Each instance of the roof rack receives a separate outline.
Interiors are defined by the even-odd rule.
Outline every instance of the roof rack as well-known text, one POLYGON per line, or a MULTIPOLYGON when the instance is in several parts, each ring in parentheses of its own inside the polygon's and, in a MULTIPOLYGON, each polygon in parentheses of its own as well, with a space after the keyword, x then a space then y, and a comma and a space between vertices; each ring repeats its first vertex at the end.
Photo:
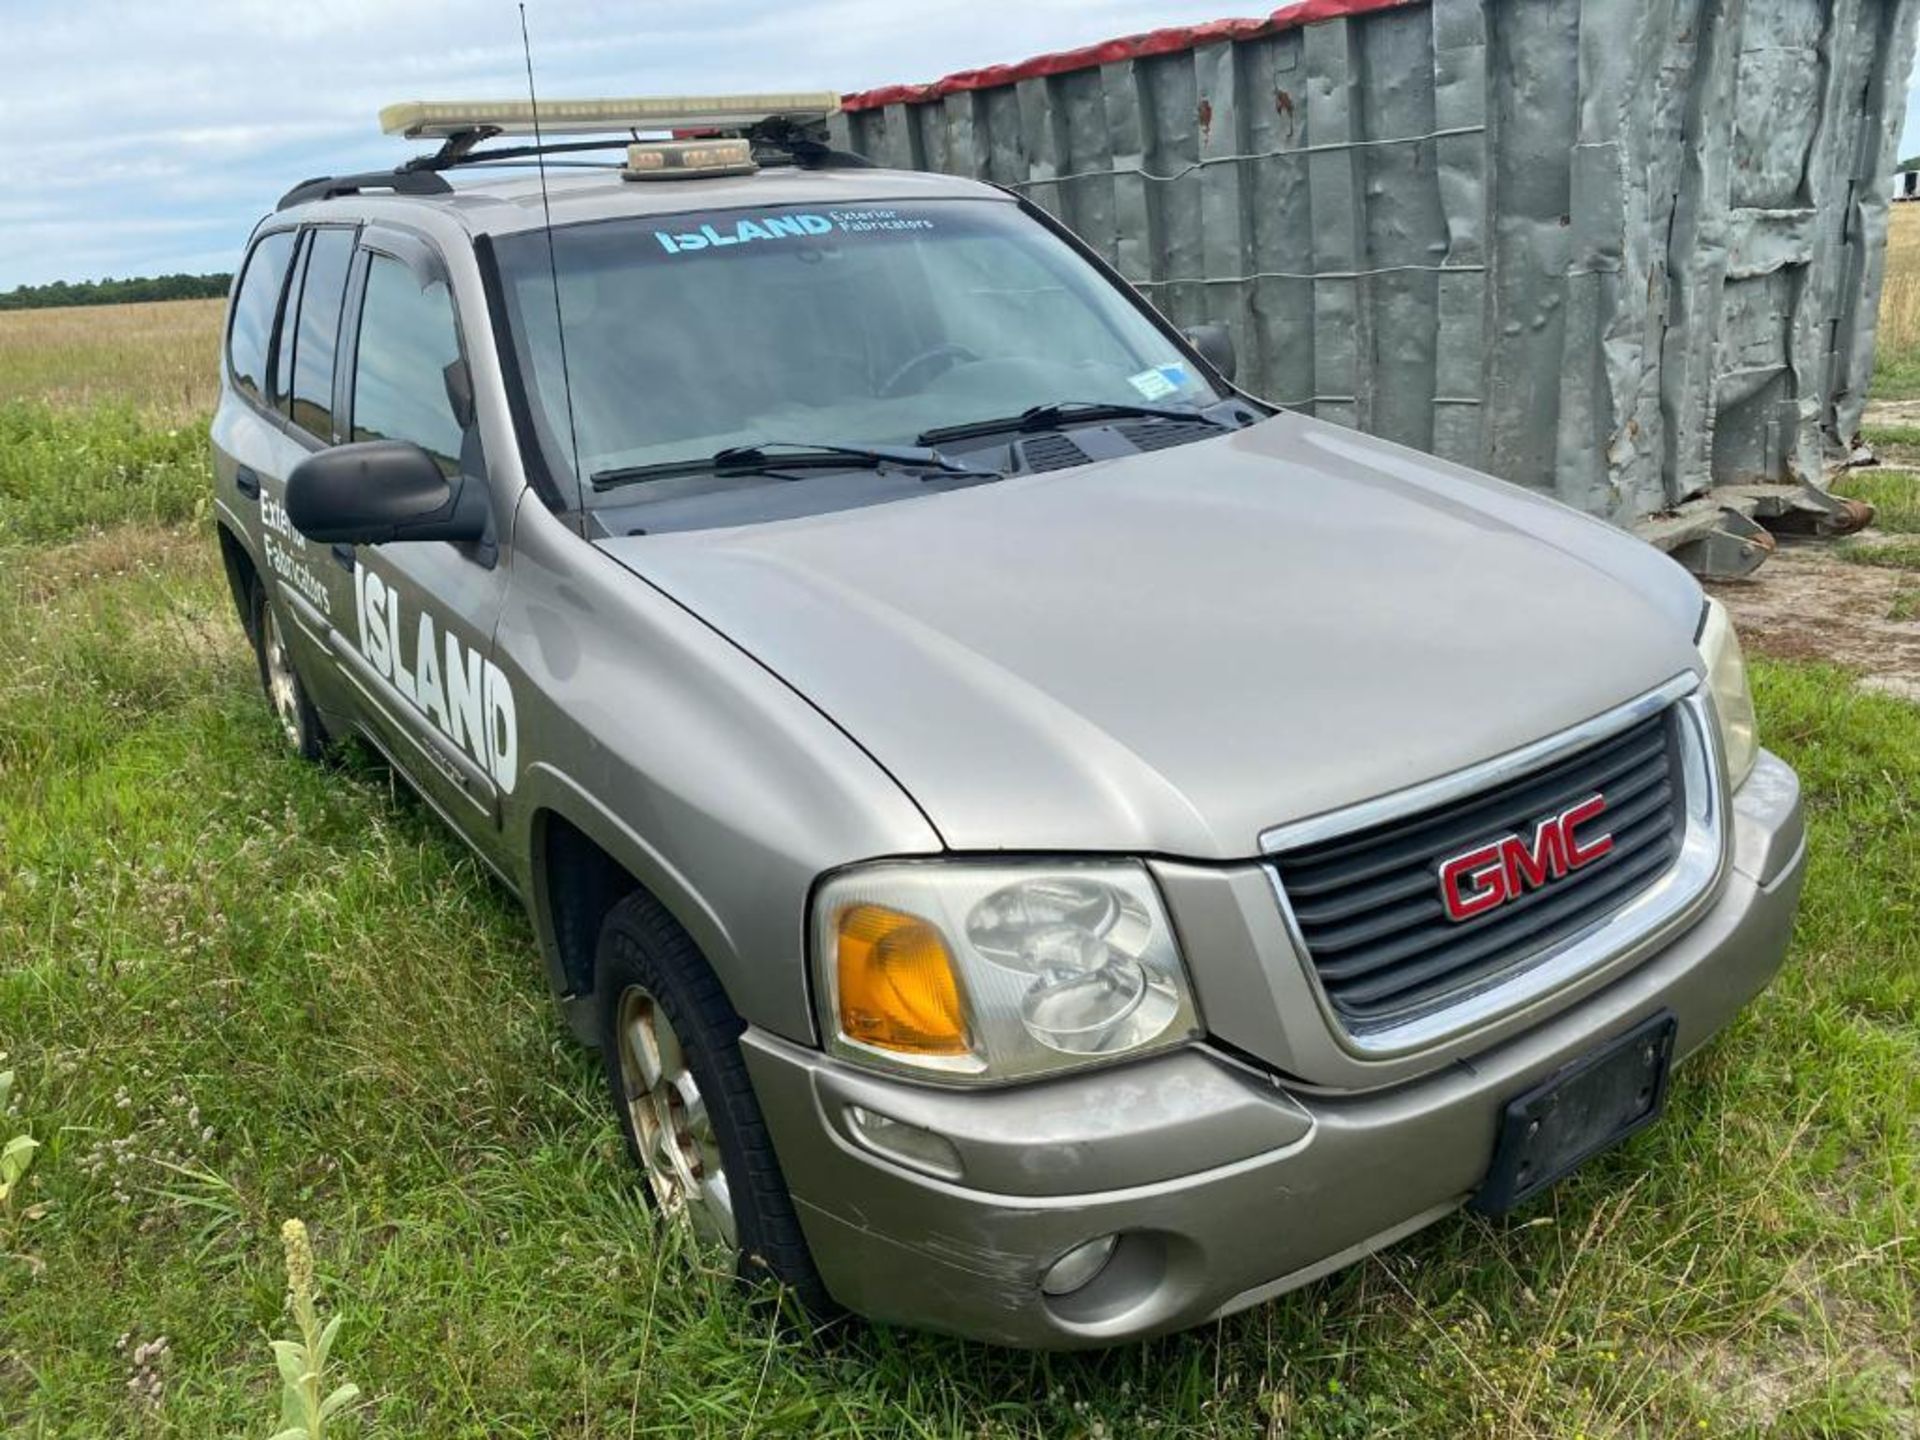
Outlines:
POLYGON ((804 169, 871 168, 872 160, 834 148, 825 141, 825 119, 839 108, 837 96, 824 93, 558 102, 540 106, 540 134, 599 134, 605 138, 478 148, 494 138, 533 133, 531 108, 527 102, 411 102, 384 108, 380 117, 383 130, 410 138, 438 138, 439 150, 410 159, 393 170, 310 179, 296 186, 280 199, 277 209, 340 196, 380 191, 415 196, 451 194, 453 189, 440 172, 462 167, 529 161, 556 154, 620 150, 647 141, 642 131, 669 132, 678 139, 732 136, 749 140, 760 163, 788 164, 804 169))
POLYGON ((378 171, 330 177, 316 177, 299 183, 282 196, 275 207, 279 211, 301 204, 371 191, 385 191, 400 195, 435 195, 452 193, 453 187, 439 174, 427 169, 415 169, 404 166, 390 171, 378 171))

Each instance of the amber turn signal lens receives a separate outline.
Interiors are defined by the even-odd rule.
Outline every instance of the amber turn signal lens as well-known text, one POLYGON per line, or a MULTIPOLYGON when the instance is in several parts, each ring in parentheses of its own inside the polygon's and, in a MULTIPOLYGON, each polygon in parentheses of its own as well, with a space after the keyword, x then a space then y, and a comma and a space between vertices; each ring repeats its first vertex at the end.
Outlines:
POLYGON ((965 1018, 949 950, 935 927, 920 918, 877 905, 857 904, 842 910, 837 922, 837 968, 839 1019, 843 1034, 850 1040, 885 1049, 921 1055, 964 1055, 970 1053, 965 1018))

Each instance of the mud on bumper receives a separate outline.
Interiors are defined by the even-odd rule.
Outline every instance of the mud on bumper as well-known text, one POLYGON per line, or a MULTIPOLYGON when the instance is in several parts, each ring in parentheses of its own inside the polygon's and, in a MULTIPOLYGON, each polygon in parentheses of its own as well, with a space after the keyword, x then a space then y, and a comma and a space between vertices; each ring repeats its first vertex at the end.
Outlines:
POLYGON ((871 1077, 756 1030, 743 1037, 750 1069, 819 1271, 836 1299, 867 1316, 1017 1346, 1085 1349, 1177 1330, 1279 1295, 1416 1230, 1462 1205, 1485 1175, 1506 1100, 1665 1006, 1679 1018, 1678 1054, 1697 1049, 1765 985, 1784 959, 1804 868, 1805 844, 1797 782, 1785 765, 1768 755, 1734 802, 1734 861, 1715 905, 1671 944, 1616 982, 1521 1036, 1408 1085, 1347 1097, 1291 1092, 1273 1078, 1202 1048, 1047 1084, 960 1095, 871 1077), (945 1136, 960 1164, 951 1178, 916 1172, 863 1146, 848 1115, 856 1106, 945 1136), (1119 1234, 1113 1257, 1093 1282, 1064 1298, 1043 1295, 1040 1279, 1051 1262, 1088 1239, 1119 1234))

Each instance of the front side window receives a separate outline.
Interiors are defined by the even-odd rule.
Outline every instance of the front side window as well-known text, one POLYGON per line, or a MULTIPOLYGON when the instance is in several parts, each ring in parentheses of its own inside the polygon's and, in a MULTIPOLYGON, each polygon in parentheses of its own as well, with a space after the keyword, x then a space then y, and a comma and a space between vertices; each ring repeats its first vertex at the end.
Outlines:
POLYGON ((444 280, 434 279, 425 284, 408 265, 384 255, 372 254, 368 268, 355 361, 352 418, 353 440, 392 439, 410 441, 430 452, 449 476, 459 471, 464 428, 448 391, 447 370, 462 358, 451 295, 444 280))
POLYGON ((580 477, 706 457, 728 447, 785 441, 850 445, 911 445, 927 431, 999 417, 1053 401, 1203 406, 1220 400, 1158 325, 1059 238, 1008 202, 945 199, 909 204, 782 207, 638 217, 557 227, 550 270, 545 233, 527 232, 497 241, 504 301, 543 459, 571 495, 576 443, 580 477), (557 309, 564 322, 565 376, 557 309))
POLYGON ((354 248, 353 231, 330 228, 313 231, 304 264, 291 385, 291 417, 296 425, 324 441, 333 439, 333 386, 340 319, 354 248))
POLYGON ((254 247, 233 302, 228 341, 229 372, 234 387, 258 401, 264 394, 267 376, 267 357, 273 340, 275 319, 295 238, 293 231, 279 231, 261 238, 254 247))

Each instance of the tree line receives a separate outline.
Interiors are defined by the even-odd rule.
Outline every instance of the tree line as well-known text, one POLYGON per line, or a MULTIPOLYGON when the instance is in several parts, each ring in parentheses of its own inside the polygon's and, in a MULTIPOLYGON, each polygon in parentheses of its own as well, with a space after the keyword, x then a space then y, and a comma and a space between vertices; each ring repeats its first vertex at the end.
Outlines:
POLYGON ((226 296, 232 278, 230 273, 195 275, 181 273, 163 276, 74 282, 58 281, 43 285, 22 285, 0 293, 0 311, 109 304, 226 296))

